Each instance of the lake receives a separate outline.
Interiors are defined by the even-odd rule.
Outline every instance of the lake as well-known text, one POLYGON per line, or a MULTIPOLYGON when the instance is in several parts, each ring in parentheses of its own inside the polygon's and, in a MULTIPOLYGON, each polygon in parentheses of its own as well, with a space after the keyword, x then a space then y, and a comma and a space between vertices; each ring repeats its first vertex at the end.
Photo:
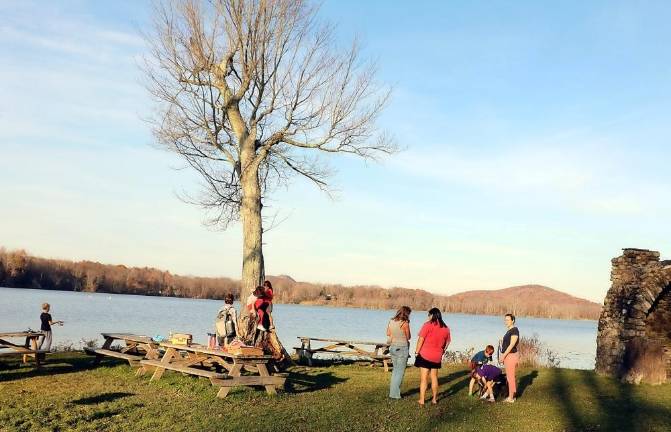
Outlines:
MULTIPOLYGON (((65 320, 65 326, 54 326, 54 344, 72 344, 79 346, 82 340, 96 339, 101 343, 100 332, 125 332, 167 336, 170 332, 191 333, 196 341, 206 343, 208 332, 213 332, 215 314, 223 302, 218 300, 187 299, 179 298, 5 288, 0 288, 0 332, 39 329, 42 302, 50 303, 53 320, 65 320)), ((298 343, 297 336, 385 341, 386 324, 395 311, 299 305, 275 304, 273 313, 277 334, 289 352, 298 343)), ((522 336, 536 335, 550 349, 559 354, 562 368, 593 369, 595 361, 597 322, 519 317, 516 322, 522 336)), ((450 350, 464 351, 472 347, 481 350, 488 344, 494 345, 505 332, 503 317, 482 315, 448 314, 443 317, 453 333, 450 350)), ((411 316, 412 341, 411 352, 415 342, 414 338, 426 318, 426 312, 414 310, 411 316)))

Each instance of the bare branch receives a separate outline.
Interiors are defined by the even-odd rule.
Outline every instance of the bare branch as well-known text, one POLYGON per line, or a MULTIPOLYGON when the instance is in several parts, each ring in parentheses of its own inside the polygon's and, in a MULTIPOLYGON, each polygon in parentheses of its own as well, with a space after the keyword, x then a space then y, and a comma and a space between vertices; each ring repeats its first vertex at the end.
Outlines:
POLYGON ((348 153, 371 160, 398 150, 388 135, 377 130, 375 123, 389 100, 390 90, 377 84, 375 65, 361 60, 359 45, 356 39, 348 49, 341 50, 335 41, 333 27, 318 20, 318 7, 301 0, 185 0, 167 0, 156 7, 153 32, 146 38, 151 49, 144 66, 149 91, 156 101, 158 110, 153 122, 154 135, 160 144, 177 153, 201 176, 203 193, 189 200, 209 210, 217 209, 214 221, 223 226, 238 218, 243 198, 247 195, 245 181, 258 181, 263 196, 295 175, 306 178, 328 194, 330 170, 320 157, 334 153, 348 153))

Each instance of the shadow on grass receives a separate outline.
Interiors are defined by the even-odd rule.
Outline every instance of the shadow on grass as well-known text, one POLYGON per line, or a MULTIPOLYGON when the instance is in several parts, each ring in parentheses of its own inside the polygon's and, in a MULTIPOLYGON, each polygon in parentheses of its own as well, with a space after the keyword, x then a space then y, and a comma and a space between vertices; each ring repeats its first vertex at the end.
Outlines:
POLYGON ((112 392, 108 393, 103 393, 98 395, 87 397, 81 398, 70 402, 77 405, 91 405, 98 404, 103 402, 107 402, 114 401, 126 397, 135 395, 134 393, 122 392, 112 392))
POLYGON ((632 385, 598 378, 592 371, 580 373, 578 378, 569 378, 563 369, 552 369, 552 375, 553 385, 556 390, 556 402, 560 407, 566 423, 567 431, 607 431, 632 432, 654 430, 668 430, 671 426, 671 407, 652 404, 635 397, 634 393, 637 389, 632 385), (597 406, 590 412, 587 399, 595 401, 597 406))
POLYGON ((6 382, 35 377, 56 375, 72 373, 95 369, 102 367, 114 367, 125 362, 121 360, 113 359, 96 364, 93 362, 92 358, 82 356, 63 359, 54 358, 48 359, 38 368, 32 364, 24 365, 20 361, 8 363, 3 365, 3 369, 0 369, 0 382, 6 382))
MULTIPOLYGON (((438 378, 438 382, 439 386, 449 383, 459 378, 469 375, 469 372, 466 370, 460 370, 438 378)), ((467 378, 458 382, 453 385, 446 391, 439 394, 439 399, 449 396, 454 394, 460 390, 467 387, 470 377, 467 378)), ((403 397, 411 396, 419 393, 419 386, 402 394, 402 398, 403 397)), ((427 389, 427 393, 430 394, 430 379, 429 384, 427 389)))
POLYGON ((534 380, 538 377, 538 370, 534 370, 519 379, 517 386, 516 397, 521 397, 526 389, 528 387, 532 385, 534 380))
POLYGON ((340 383, 346 382, 349 378, 343 378, 335 376, 332 372, 326 372, 322 371, 316 372, 312 372, 309 370, 290 370, 285 385, 285 392, 294 394, 311 392, 331 388, 340 383))
POLYGON ((86 421, 89 422, 110 418, 131 410, 144 407, 144 404, 134 404, 130 406, 126 406, 122 408, 110 409, 105 410, 96 412, 86 417, 86 421))

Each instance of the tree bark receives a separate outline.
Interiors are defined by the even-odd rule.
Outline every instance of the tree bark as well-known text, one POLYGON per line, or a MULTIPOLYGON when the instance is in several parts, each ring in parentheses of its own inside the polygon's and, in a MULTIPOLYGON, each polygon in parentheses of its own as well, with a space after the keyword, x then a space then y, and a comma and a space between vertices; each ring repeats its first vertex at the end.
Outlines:
MULTIPOLYGON (((245 305, 246 300, 256 287, 263 283, 265 274, 262 245, 263 230, 262 225, 262 211, 261 188, 258 173, 258 164, 254 163, 252 149, 249 153, 243 150, 242 159, 241 182, 242 194, 241 217, 243 236, 243 255, 241 288, 240 292, 241 310, 240 318, 242 322, 243 317, 248 314, 245 305)), ((249 334, 252 326, 240 325, 242 339, 246 340, 253 336, 249 334)))

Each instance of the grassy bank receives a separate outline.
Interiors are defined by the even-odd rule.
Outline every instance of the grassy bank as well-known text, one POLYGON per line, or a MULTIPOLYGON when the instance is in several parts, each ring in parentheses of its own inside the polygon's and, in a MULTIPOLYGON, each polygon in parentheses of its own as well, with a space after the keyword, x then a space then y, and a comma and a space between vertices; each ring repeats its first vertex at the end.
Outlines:
POLYGON ((207 381, 168 372, 161 381, 149 384, 148 377, 135 377, 128 364, 107 361, 94 368, 89 358, 79 353, 64 353, 51 356, 47 365, 38 370, 7 359, 0 360, 0 431, 71 430, 83 431, 170 430, 220 431, 224 430, 351 431, 493 431, 654 431, 671 430, 671 386, 630 386, 597 376, 593 372, 561 369, 522 369, 518 377, 522 394, 515 404, 481 402, 465 396, 468 380, 465 369, 458 367, 443 368, 440 373, 441 397, 439 404, 420 409, 417 404, 418 371, 412 367, 408 369, 403 387, 404 399, 392 402, 386 398, 389 375, 380 369, 349 365, 316 368, 292 367, 286 391, 274 398, 253 389, 233 390, 226 399, 216 399, 216 390, 207 381))

